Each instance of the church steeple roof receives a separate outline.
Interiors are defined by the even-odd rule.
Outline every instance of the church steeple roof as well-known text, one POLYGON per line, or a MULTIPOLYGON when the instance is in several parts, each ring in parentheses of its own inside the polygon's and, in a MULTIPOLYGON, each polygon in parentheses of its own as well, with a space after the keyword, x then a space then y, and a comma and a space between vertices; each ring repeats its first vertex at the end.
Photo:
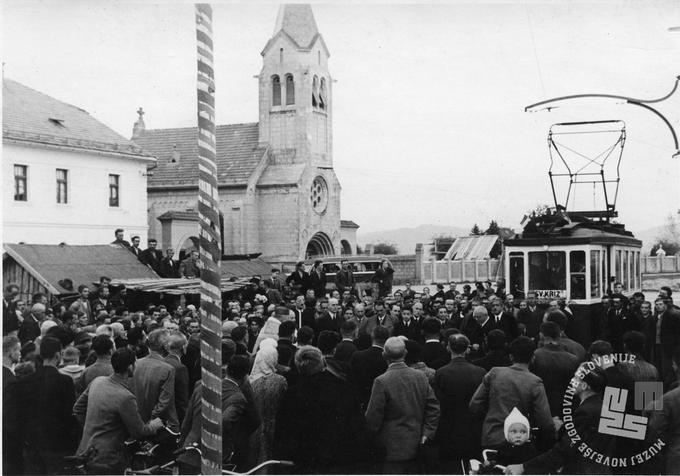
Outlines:
POLYGON ((312 9, 310 4, 284 4, 280 6, 273 34, 274 38, 280 31, 284 31, 299 47, 304 48, 310 47, 313 41, 319 33, 312 9))

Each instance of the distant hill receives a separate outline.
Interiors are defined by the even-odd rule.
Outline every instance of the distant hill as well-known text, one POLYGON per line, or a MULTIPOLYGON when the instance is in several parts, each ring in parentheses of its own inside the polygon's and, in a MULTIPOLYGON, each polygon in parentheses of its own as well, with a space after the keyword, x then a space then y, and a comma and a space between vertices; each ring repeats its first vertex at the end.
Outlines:
POLYGON ((426 224, 411 228, 402 228, 373 232, 363 233, 359 231, 357 235, 357 240, 360 246, 365 246, 366 244, 391 243, 397 246, 399 254, 411 254, 415 253, 415 247, 417 243, 432 242, 433 237, 440 236, 467 236, 472 226, 466 228, 440 225, 426 224))

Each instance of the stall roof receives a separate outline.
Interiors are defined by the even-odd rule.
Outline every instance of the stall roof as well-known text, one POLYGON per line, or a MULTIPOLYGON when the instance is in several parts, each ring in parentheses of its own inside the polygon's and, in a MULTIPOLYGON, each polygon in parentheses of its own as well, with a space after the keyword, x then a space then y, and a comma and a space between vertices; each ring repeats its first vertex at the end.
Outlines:
POLYGON ((117 245, 50 245, 12 244, 4 243, 3 247, 6 254, 3 260, 8 256, 13 259, 53 294, 58 295, 76 293, 79 285, 84 284, 89 286, 99 282, 100 277, 105 276, 115 279, 155 279, 159 276, 151 269, 142 263, 129 251, 117 245), (64 286, 69 279, 73 285, 71 289, 64 286))
MULTIPOLYGON (((230 292, 241 288, 247 285, 253 277, 258 276, 265 278, 271 272, 272 266, 260 258, 253 259, 229 259, 221 261, 221 292, 230 292)), ((201 287, 200 279, 173 278, 169 279, 159 278, 155 279, 120 279, 112 281, 112 285, 124 285, 128 289, 140 291, 180 295, 181 294, 199 294, 201 287)))
POLYGON ((488 258, 493 247, 500 238, 496 235, 473 235, 475 236, 457 237, 447 252, 443 259, 446 260, 479 260, 488 258))
MULTIPOLYGON (((193 294, 200 294, 201 290, 201 280, 198 278, 181 278, 177 279, 173 278, 159 278, 157 279, 118 279, 112 281, 111 285, 124 285, 126 289, 147 292, 161 293, 174 295, 193 294)), ((240 289, 249 284, 251 278, 230 278, 223 275, 221 282, 221 292, 228 292, 240 289)))

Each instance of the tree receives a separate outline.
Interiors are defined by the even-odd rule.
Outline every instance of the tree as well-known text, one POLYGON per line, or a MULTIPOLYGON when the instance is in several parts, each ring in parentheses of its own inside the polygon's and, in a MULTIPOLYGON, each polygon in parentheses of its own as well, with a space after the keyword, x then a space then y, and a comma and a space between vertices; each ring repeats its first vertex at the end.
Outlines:
POLYGON ((376 254, 393 255, 397 255, 397 249, 396 245, 392 244, 384 243, 379 243, 374 246, 373 251, 376 254))
POLYGON ((660 244, 667 256, 672 256, 680 252, 680 224, 677 219, 670 215, 669 215, 664 226, 662 228, 656 238, 656 242, 652 248, 650 254, 655 256, 660 244))
POLYGON ((498 225, 496 221, 495 220, 491 220, 491 221, 488 228, 487 229, 484 233, 486 235, 498 235, 500 230, 498 225))
POLYGON ((475 223, 471 231, 471 234, 474 235, 480 235, 482 234, 480 229, 476 223, 475 223))

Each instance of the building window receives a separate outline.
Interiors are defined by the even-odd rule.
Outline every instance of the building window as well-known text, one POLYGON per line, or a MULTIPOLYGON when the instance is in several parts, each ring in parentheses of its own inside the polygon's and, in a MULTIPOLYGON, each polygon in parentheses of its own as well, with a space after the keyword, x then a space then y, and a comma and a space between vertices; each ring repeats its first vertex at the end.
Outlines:
POLYGON ((316 75, 313 78, 312 93, 312 105, 313 107, 317 107, 319 103, 318 98, 318 78, 316 75))
POLYGON ((285 78, 286 90, 286 105, 295 105, 295 93, 294 82, 292 74, 286 74, 285 78))
POLYGON ((120 175, 110 174, 109 177, 109 206, 114 207, 119 207, 120 202, 119 195, 120 175))
POLYGON ((279 55, 279 59, 280 63, 283 63, 284 51, 284 49, 282 48, 280 48, 279 55))
POLYGON ((319 107, 322 109, 326 109, 327 102, 326 97, 326 85, 325 78, 321 78, 320 84, 319 97, 319 107))
POLYGON ((281 88, 280 79, 278 75, 274 75, 272 78, 272 106, 281 106, 281 88))
POLYGON ((570 299, 586 299, 586 264, 585 251, 570 251, 570 286, 571 290, 570 295, 570 299))
POLYGON ((14 201, 27 201, 27 166, 23 165, 14 165, 14 180, 15 186, 14 201))
POLYGON ((310 191, 310 199, 313 209, 316 213, 320 214, 324 213, 327 207, 328 203, 328 188, 326 182, 323 177, 319 176, 314 179, 310 191))
POLYGON ((56 174, 57 194, 56 199, 58 204, 64 204, 68 203, 68 170, 64 169, 56 169, 56 174))

